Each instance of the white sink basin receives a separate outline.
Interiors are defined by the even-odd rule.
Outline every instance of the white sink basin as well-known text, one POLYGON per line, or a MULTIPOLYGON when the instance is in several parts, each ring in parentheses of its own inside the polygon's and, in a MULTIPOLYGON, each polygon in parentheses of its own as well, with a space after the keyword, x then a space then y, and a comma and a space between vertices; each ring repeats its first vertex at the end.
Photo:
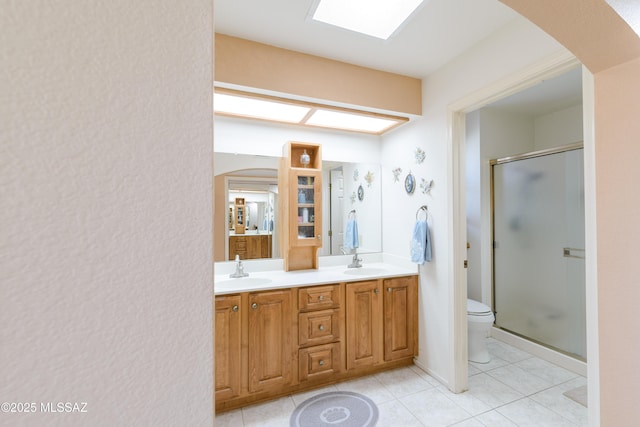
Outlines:
POLYGON ((250 277, 236 278, 231 278, 227 280, 215 282, 215 286, 227 287, 227 286, 231 287, 236 286, 250 286, 263 285, 271 283, 273 279, 266 278, 254 277, 250 277))
POLYGON ((388 272, 388 270, 380 268, 366 267, 359 268, 350 268, 344 271, 344 274, 360 276, 371 275, 380 275, 384 274, 388 272))

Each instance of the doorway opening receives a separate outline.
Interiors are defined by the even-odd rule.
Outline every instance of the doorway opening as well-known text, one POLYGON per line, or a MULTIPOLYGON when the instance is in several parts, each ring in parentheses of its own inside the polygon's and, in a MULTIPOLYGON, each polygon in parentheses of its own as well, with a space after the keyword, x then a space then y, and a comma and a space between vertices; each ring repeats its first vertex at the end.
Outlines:
MULTIPOLYGON (((467 318, 466 314, 467 300, 467 272, 465 268, 467 257, 466 172, 466 115, 487 105, 532 87, 541 82, 561 75, 580 67, 580 63, 570 53, 566 52, 551 57, 513 76, 504 79, 449 106, 448 111, 451 140, 450 149, 452 164, 450 171, 452 199, 451 212, 453 219, 451 234, 452 245, 450 251, 450 269, 453 279, 450 295, 454 336, 451 344, 453 349, 454 359, 452 370, 452 391, 461 392, 468 388, 467 375, 467 318)), ((593 171, 593 135, 585 135, 585 166, 587 175, 593 171)), ((587 251, 595 246, 595 222, 591 223, 587 217, 587 251)), ((585 106, 584 120, 592 122, 592 103, 585 106)), ((589 180, 585 184, 587 193, 594 191, 594 183, 589 180)), ((595 291, 595 285, 587 283, 587 302, 590 298, 589 293, 595 291)), ((481 291, 480 299, 492 300, 490 288, 483 296, 481 291)), ((587 211, 594 202, 593 198, 587 197, 586 207, 587 211)), ((582 71, 583 75, 591 75, 586 71, 582 71)), ((592 96, 587 101, 592 102, 592 96)))

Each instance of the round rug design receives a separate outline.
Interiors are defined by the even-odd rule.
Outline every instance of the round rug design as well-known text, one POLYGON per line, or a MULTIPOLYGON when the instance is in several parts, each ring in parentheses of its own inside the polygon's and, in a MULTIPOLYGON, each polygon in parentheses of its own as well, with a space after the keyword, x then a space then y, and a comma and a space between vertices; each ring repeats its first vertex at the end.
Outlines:
POLYGON ((324 393, 311 397, 298 406, 291 415, 290 422, 290 427, 374 427, 378 420, 378 408, 372 400, 365 396, 357 393, 345 391, 324 393))

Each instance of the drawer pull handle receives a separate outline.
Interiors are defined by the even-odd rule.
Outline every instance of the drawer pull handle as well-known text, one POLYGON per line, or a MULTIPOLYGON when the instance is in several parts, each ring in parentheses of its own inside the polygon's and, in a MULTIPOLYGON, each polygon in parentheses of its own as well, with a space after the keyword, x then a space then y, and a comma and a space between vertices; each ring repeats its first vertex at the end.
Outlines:
POLYGON ((319 325, 319 329, 320 331, 324 331, 324 326, 323 325, 319 325))
POLYGON ((319 297, 319 301, 323 301, 324 299, 324 295, 320 295, 319 297))
POLYGON ((238 312, 239 308, 238 305, 234 305, 232 308, 233 313, 234 312, 238 312))
POLYGON ((325 363, 324 360, 320 360, 319 363, 320 366, 324 366, 325 363))
POLYGON ((255 310, 255 308, 256 310, 258 306, 257 303, 253 303, 251 306, 251 308, 255 310))

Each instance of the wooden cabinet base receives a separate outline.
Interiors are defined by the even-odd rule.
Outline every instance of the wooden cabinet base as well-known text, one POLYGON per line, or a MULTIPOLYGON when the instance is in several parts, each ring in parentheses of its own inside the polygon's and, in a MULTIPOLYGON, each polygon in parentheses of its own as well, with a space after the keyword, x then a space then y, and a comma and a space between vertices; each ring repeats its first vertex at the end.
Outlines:
POLYGON ((364 280, 323 285, 252 292, 216 297, 216 411, 224 411, 412 364, 418 350, 417 275, 384 279, 364 280))

